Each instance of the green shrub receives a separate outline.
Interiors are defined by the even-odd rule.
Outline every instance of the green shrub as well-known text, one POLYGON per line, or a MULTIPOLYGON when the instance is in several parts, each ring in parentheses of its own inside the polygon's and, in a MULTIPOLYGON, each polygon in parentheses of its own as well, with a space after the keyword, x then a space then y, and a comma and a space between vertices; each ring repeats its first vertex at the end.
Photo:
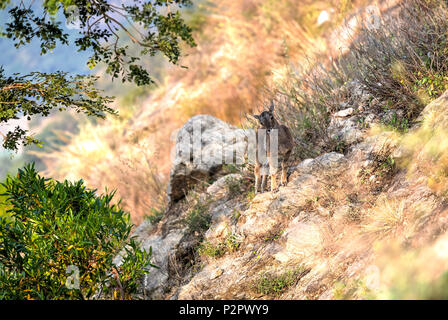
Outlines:
POLYGON ((233 197, 242 193, 242 181, 238 180, 240 179, 232 178, 227 178, 226 182, 226 186, 228 194, 232 197, 233 197))
POLYGON ((199 246, 198 251, 199 255, 203 256, 204 255, 216 258, 220 257, 224 255, 226 251, 226 248, 224 243, 220 243, 216 245, 213 244, 207 241, 205 241, 199 246))
POLYGON ((9 206, 8 207, 8 202, 5 196, 3 196, 1 195, 5 192, 5 188, 1 183, 0 186, 0 216, 2 216, 6 215, 6 211, 8 210, 9 206))
POLYGON ((201 201, 198 199, 196 199, 196 203, 192 207, 184 220, 189 232, 193 234, 193 233, 197 233, 201 234, 206 231, 210 227, 211 221, 211 215, 207 212, 208 206, 208 201, 201 201))
POLYGON ((327 128, 330 122, 330 114, 338 109, 339 104, 342 100, 339 93, 336 89, 343 85, 346 80, 345 75, 338 70, 327 70, 322 67, 316 67, 315 73, 311 74, 306 74, 298 67, 291 65, 285 78, 279 81, 273 90, 272 95, 278 97, 276 103, 280 107, 276 109, 276 113, 281 122, 287 125, 291 130, 296 145, 293 151, 293 156, 302 159, 315 157, 322 153, 327 149, 331 149, 337 142, 329 136, 327 128), (316 78, 316 74, 321 75, 316 78))
POLYGON ((218 258, 222 256, 228 252, 233 252, 237 251, 240 247, 242 240, 238 235, 233 233, 229 233, 226 238, 221 243, 215 244, 205 241, 199 245, 198 250, 199 255, 204 255, 209 256, 214 258, 218 258))
POLYGON ((395 111, 390 118, 391 119, 384 119, 383 117, 382 123, 387 127, 385 128, 390 129, 398 132, 405 133, 409 131, 410 125, 409 120, 405 117, 400 117, 395 111))
POLYGON ((145 219, 147 219, 150 223, 154 225, 161 221, 164 215, 164 213, 162 210, 158 210, 153 208, 150 209, 151 213, 152 214, 146 215, 145 214, 145 219))
POLYGON ((448 10, 447 5, 442 1, 410 0, 401 3, 399 13, 396 18, 383 21, 382 25, 377 28, 361 30, 360 34, 351 47, 350 54, 339 61, 340 65, 350 77, 359 80, 365 87, 368 92, 381 101, 388 101, 396 109, 402 109, 409 120, 418 115, 424 106, 442 94, 448 87, 448 61, 447 54, 448 10))
POLYGON ((82 180, 73 183, 67 181, 59 182, 39 176, 33 165, 29 165, 18 171, 17 177, 8 177, 3 185, 4 191, 2 196, 6 197, 10 205, 7 216, 0 216, 0 299, 80 299, 103 298, 130 298, 132 293, 136 292, 138 281, 150 265, 151 252, 142 251, 136 242, 130 236, 132 225, 128 214, 120 209, 119 205, 112 204, 114 193, 97 196, 96 191, 87 189, 82 180), (120 253, 126 253, 121 265, 117 265, 112 261, 120 253), (71 268, 75 268, 79 277, 77 286, 76 275, 71 268))
POLYGON ((280 274, 276 274, 264 273, 255 281, 254 286, 256 291, 261 294, 275 296, 279 296, 285 292, 288 288, 296 284, 301 278, 307 274, 310 270, 303 267, 304 266, 300 266, 292 270, 288 270, 280 274))
POLYGON ((356 279, 351 279, 346 283, 339 281, 334 284, 333 295, 333 300, 349 300, 353 299, 370 300, 376 299, 375 292, 370 289, 366 284, 364 280, 356 279))

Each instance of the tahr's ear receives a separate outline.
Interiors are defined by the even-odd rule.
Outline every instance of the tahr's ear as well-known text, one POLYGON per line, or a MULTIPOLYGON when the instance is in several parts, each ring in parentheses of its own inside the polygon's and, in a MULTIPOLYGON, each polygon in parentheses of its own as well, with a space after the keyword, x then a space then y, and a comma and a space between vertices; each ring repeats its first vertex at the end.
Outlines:
POLYGON ((260 120, 260 115, 251 115, 258 120, 260 120))
POLYGON ((269 106, 269 111, 272 113, 274 111, 275 105, 274 107, 274 103, 272 100, 270 107, 269 106))

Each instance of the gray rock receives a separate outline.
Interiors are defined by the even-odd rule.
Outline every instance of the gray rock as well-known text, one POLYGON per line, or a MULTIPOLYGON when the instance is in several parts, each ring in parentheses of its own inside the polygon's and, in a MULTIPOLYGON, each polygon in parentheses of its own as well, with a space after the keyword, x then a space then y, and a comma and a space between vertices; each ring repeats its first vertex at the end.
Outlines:
MULTIPOLYGON (((294 167, 288 183, 277 191, 258 194, 250 201, 225 196, 227 179, 240 179, 240 175, 229 175, 218 180, 207 189, 207 197, 213 197, 213 201, 206 209, 211 218, 210 227, 199 241, 206 241, 216 245, 226 245, 230 235, 237 237, 239 247, 218 257, 200 256, 200 266, 189 267, 192 271, 181 274, 181 282, 171 281, 180 274, 172 272, 170 256, 183 257, 178 252, 188 240, 180 227, 171 229, 163 235, 153 234, 155 229, 147 225, 142 227, 139 234, 145 237, 144 247, 153 246, 155 263, 161 266, 161 270, 151 271, 144 284, 150 298, 203 299, 330 299, 334 298, 338 281, 349 287, 358 279, 363 280, 371 289, 372 275, 382 271, 383 256, 378 258, 378 252, 372 248, 366 228, 382 221, 377 211, 381 195, 394 211, 401 206, 413 217, 409 226, 396 224, 397 232, 404 228, 402 244, 431 249, 423 257, 443 254, 441 260, 432 256, 435 261, 446 261, 446 247, 448 236, 440 230, 448 230, 444 200, 436 196, 428 187, 426 177, 418 172, 413 176, 401 171, 395 174, 378 196, 370 192, 359 178, 359 170, 371 167, 376 155, 384 150, 386 144, 396 149, 394 135, 385 132, 374 136, 362 138, 362 142, 353 144, 346 155, 334 152, 324 154, 314 159, 306 159, 294 167), (264 274, 277 274, 298 269, 307 270, 296 282, 279 296, 271 296, 254 290, 254 286, 264 274), (442 237, 440 247, 431 247, 437 237, 442 237), (414 218, 413 212, 419 212, 418 218, 414 218)), ((433 104, 432 108, 440 113, 441 120, 448 121, 448 117, 443 112, 443 101, 438 105, 433 104)), ((351 128, 357 119, 353 117, 339 120, 343 127, 351 128)), ((165 219, 180 219, 186 212, 174 212, 165 219)), ((375 237, 378 242, 387 247, 389 240, 375 237)), ((392 157, 405 157, 406 152, 393 152, 392 157)), ((361 292, 356 292, 351 298, 364 298, 361 292)), ((368 175, 378 177, 375 171, 368 175)), ((437 121, 434 125, 446 125, 437 121)), ((384 259, 384 263, 389 263, 390 259, 384 259)), ((186 264, 184 259, 177 262, 186 264)))
POLYGON ((354 110, 353 108, 348 108, 343 110, 342 110, 338 112, 337 112, 333 115, 334 117, 343 118, 350 116, 353 114, 354 110))
POLYGON ((200 181, 206 179, 220 169, 224 163, 234 163, 233 155, 235 151, 237 156, 235 163, 243 163, 244 153, 247 147, 246 134, 244 130, 235 127, 209 115, 199 115, 191 118, 187 122, 178 133, 176 141, 176 152, 172 167, 170 174, 170 179, 167 192, 171 203, 175 202, 184 197, 188 190, 200 181))
POLYGON ((230 174, 220 178, 207 188, 207 193, 215 197, 219 197, 226 193, 227 192, 227 188, 230 183, 241 181, 243 177, 242 176, 241 174, 230 174))
POLYGON ((152 250, 152 263, 160 268, 150 268, 150 273, 144 276, 143 283, 143 287, 146 295, 153 299, 158 299, 162 298, 167 285, 168 275, 168 268, 169 258, 173 250, 180 242, 184 235, 182 231, 177 230, 169 233, 164 237, 161 235, 152 235, 144 241, 141 245, 143 249, 148 250, 151 246, 152 250))
POLYGON ((358 127, 358 119, 357 115, 352 117, 348 118, 333 117, 330 122, 328 129, 329 136, 334 139, 345 142, 346 144, 350 145, 360 141, 364 135, 363 131, 358 127))

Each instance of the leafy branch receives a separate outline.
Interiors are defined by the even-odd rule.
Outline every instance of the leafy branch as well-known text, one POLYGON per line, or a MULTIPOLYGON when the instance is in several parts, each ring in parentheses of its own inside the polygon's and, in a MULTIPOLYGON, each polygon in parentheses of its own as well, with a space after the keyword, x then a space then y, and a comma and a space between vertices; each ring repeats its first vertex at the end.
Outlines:
MULTIPOLYGON (((181 40, 191 47, 196 45, 192 35, 192 29, 186 25, 180 14, 181 7, 193 5, 191 0, 134 0, 132 5, 114 5, 105 0, 45 0, 43 6, 43 12, 40 16, 36 14, 31 3, 27 6, 22 1, 16 6, 8 10, 12 22, 7 23, 3 35, 13 40, 17 48, 28 43, 35 38, 40 40, 41 51, 42 55, 54 49, 58 42, 65 45, 69 44, 68 35, 61 26, 61 23, 54 18, 60 9, 68 22, 75 17, 79 24, 80 36, 74 42, 80 51, 92 50, 94 52, 87 63, 92 68, 100 62, 107 64, 107 72, 114 78, 122 77, 122 81, 134 82, 138 85, 147 85, 154 82, 150 76, 148 70, 138 63, 143 57, 153 56, 160 51, 172 64, 177 64, 181 55, 181 40), (126 38, 141 48, 138 55, 129 55, 129 46, 120 43, 127 43, 126 38)), ((0 7, 5 6, 5 0, 1 0, 0 7)))
MULTIPOLYGON (((53 109, 58 109, 60 112, 69 108, 73 109, 78 113, 82 112, 90 116, 94 116, 104 118, 107 113, 112 114, 116 114, 115 110, 107 106, 112 101, 112 97, 102 96, 100 91, 94 87, 97 77, 80 75, 70 76, 63 72, 58 72, 50 74, 38 72, 34 72, 27 75, 21 76, 16 74, 9 77, 5 77, 0 67, 0 124, 5 123, 12 119, 17 119, 24 117, 31 121, 31 116, 39 114, 47 117, 53 109)), ((32 143, 38 143, 38 141, 27 134, 27 130, 16 127, 14 131, 8 132, 4 137, 3 147, 6 149, 17 151, 19 144, 28 145, 32 143)))

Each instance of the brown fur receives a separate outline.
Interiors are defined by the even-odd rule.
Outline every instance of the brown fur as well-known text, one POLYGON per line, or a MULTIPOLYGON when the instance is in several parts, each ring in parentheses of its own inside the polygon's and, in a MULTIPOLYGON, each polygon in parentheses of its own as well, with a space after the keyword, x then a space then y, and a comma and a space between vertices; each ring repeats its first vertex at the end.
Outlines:
MULTIPOLYGON (((266 149, 265 151, 267 156, 269 168, 269 174, 271 177, 271 191, 275 191, 278 190, 277 179, 277 169, 274 165, 274 161, 270 153, 270 133, 271 129, 278 129, 278 162, 281 166, 281 176, 280 185, 286 185, 287 181, 287 171, 288 163, 294 144, 290 129, 284 125, 279 124, 274 115, 274 105, 272 104, 269 109, 269 111, 264 111, 259 115, 253 115, 260 122, 261 128, 266 130, 266 149)), ((267 174, 263 174, 262 170, 267 164, 259 162, 258 153, 257 154, 254 172, 255 178, 255 192, 258 193, 258 192, 261 177, 261 192, 264 192, 267 174)), ((257 151, 259 146, 258 135, 258 130, 257 133, 257 151)))

